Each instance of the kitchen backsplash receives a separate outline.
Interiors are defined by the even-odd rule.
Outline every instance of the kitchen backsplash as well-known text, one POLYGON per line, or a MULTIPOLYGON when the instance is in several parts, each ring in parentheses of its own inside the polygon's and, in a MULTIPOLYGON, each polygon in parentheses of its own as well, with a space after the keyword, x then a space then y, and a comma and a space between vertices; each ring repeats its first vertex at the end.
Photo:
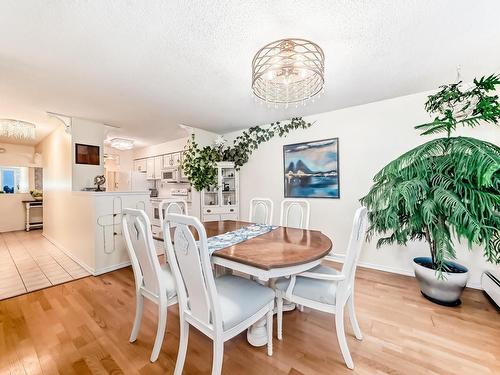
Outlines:
MULTIPOLYGON (((157 181, 156 183, 156 187, 158 190, 158 196, 163 198, 164 197, 170 197, 171 195, 171 190, 174 189, 186 189, 190 190, 191 188, 189 183, 162 183, 161 181, 157 181)), ((188 195, 188 200, 190 201, 191 194, 188 195)))

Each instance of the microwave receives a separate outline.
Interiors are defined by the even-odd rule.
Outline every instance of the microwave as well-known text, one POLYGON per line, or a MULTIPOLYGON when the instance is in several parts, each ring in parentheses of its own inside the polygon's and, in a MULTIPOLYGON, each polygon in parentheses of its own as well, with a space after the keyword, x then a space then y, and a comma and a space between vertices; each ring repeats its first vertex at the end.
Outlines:
POLYGON ((179 182, 180 176, 179 169, 177 168, 166 168, 168 169, 164 169, 161 173, 161 178, 163 182, 171 183, 175 183, 179 182))

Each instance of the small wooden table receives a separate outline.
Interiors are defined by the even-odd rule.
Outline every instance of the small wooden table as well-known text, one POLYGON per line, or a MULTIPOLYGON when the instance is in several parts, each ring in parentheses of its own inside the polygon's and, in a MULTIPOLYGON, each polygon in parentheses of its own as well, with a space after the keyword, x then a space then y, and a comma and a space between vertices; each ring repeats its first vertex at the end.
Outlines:
MULTIPOLYGON (((320 264, 322 259, 332 250, 332 242, 328 237, 319 231, 283 227, 279 227, 267 233, 214 252, 211 258, 213 264, 221 266, 257 277, 261 280, 266 281, 272 278, 287 276, 305 271, 320 264)), ((252 223, 240 221, 216 221, 203 223, 208 237, 219 235, 250 225, 252 223)), ((163 236, 161 232, 154 239, 163 242, 163 236)))
POLYGON ((25 230, 28 231, 33 228, 38 229, 43 227, 43 219, 43 214, 39 217, 42 218, 42 220, 40 221, 34 221, 36 222, 31 221, 31 209, 36 208, 41 208, 43 211, 43 200, 39 199, 41 200, 23 200, 22 203, 24 204, 25 208, 25 230))

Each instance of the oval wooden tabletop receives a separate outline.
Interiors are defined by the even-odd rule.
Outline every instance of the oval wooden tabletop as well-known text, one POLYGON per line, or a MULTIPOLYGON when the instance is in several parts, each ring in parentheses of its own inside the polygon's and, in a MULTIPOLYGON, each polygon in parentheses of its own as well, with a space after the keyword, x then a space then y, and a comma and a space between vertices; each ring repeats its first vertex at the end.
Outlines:
MULTIPOLYGON (((289 267, 311 262, 324 257, 332 250, 332 242, 328 237, 319 231, 313 230, 307 230, 284 227, 279 227, 269 232, 226 248, 215 251, 212 255, 216 256, 266 270, 276 268, 289 267)), ((214 236, 238 229, 251 224, 251 223, 240 221, 215 221, 203 223, 208 237, 214 236)))

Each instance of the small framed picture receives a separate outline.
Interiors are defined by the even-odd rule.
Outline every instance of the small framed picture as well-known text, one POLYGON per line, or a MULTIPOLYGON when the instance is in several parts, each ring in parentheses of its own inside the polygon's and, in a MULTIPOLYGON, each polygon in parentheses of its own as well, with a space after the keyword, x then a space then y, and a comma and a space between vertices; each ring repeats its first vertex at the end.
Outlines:
POLYGON ((75 143, 75 163, 77 164, 100 165, 100 147, 98 146, 81 144, 75 143))

